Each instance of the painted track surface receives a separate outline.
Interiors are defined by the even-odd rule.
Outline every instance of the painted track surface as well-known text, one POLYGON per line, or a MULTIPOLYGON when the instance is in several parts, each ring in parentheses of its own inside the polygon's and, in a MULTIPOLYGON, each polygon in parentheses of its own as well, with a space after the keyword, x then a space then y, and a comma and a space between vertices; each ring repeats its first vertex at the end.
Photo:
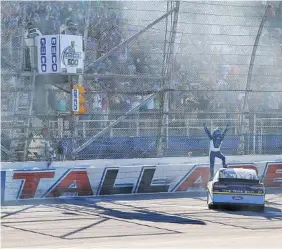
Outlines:
POLYGON ((157 199, 152 199, 158 196, 150 195, 142 196, 137 199, 132 197, 108 199, 83 199, 54 204, 49 203, 29 205, 7 206, 2 206, 1 214, 2 242, 2 248, 136 248, 228 248, 264 248, 281 249, 282 237, 282 189, 267 195, 267 207, 265 213, 259 213, 250 211, 208 210, 205 198, 181 196, 167 195, 159 195, 157 199))

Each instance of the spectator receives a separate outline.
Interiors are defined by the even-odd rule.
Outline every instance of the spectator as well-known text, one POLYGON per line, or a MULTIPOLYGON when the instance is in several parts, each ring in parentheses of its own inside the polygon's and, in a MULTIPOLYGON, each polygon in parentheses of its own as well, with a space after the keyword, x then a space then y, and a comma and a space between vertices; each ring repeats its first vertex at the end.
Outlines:
POLYGON ((96 120, 97 127, 101 127, 102 125, 102 121, 101 123, 102 117, 102 97, 99 93, 95 93, 93 97, 92 98, 92 113, 95 114, 91 117, 95 120, 96 120))
POLYGON ((10 157, 8 156, 10 155, 5 152, 7 150, 9 153, 10 151, 11 143, 11 139, 9 137, 6 133, 5 131, 1 133, 1 146, 5 147, 3 151, 1 147, 1 160, 6 161, 8 161, 10 157))
POLYGON ((56 110, 59 112, 67 112, 68 98, 66 94, 64 93, 57 93, 56 96, 57 97, 57 101, 56 110))
POLYGON ((108 94, 103 94, 102 97, 102 109, 103 119, 104 121, 102 125, 104 128, 107 125, 109 112, 109 99, 107 95, 108 94))
POLYGON ((25 34, 24 38, 25 44, 27 47, 25 61, 26 59, 26 67, 32 69, 36 67, 35 62, 35 53, 36 55, 35 48, 35 37, 40 36, 42 36, 40 30, 33 25, 32 22, 29 22, 25 30, 25 34))
POLYGON ((73 23, 72 19, 68 18, 66 21, 65 25, 62 25, 60 29, 60 33, 62 34, 69 35, 79 35, 79 34, 78 30, 76 26, 78 25, 73 23))
POLYGON ((70 151, 69 140, 69 138, 68 140, 66 135, 65 137, 58 142, 57 149, 58 159, 63 161, 67 158, 69 158, 70 151))
POLYGON ((28 148, 29 158, 30 159, 32 160, 49 159, 51 154, 53 151, 53 149, 50 144, 49 139, 48 137, 49 133, 47 128, 43 128, 40 134, 36 135, 33 136, 28 148))
POLYGON ((122 111, 128 112, 131 108, 131 100, 129 96, 126 96, 124 100, 124 106, 122 111))
POLYGON ((92 104, 93 112, 96 113, 100 113, 102 109, 102 96, 101 98, 100 94, 96 93, 96 95, 95 93, 93 97, 92 104))

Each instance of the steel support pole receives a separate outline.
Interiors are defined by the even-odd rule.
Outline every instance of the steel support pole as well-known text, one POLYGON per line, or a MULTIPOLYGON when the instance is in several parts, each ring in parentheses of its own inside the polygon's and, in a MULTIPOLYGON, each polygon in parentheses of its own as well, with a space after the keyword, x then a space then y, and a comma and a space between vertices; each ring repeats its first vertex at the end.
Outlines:
POLYGON ((24 160, 27 160, 29 141, 29 137, 31 129, 32 121, 32 114, 34 102, 35 85, 36 75, 36 68, 33 68, 33 76, 31 80, 32 88, 31 90, 30 103, 28 115, 28 123, 25 140, 24 153, 24 160))
POLYGON ((172 27, 171 30, 171 35, 169 43, 167 57, 165 61, 167 62, 164 65, 165 69, 164 72, 166 80, 164 82, 164 89, 161 94, 162 104, 161 109, 162 107, 162 114, 159 135, 157 139, 157 156, 163 156, 168 147, 168 136, 169 114, 170 89, 172 80, 173 64, 174 50, 177 25, 178 21, 179 8, 180 2, 176 0, 176 5, 174 14, 172 27))
POLYGON ((256 57, 256 53, 259 43, 259 42, 265 22, 266 22, 267 16, 268 11, 271 6, 267 5, 258 30, 254 44, 251 56, 248 73, 246 85, 245 89, 245 93, 243 105, 241 112, 241 118, 239 126, 240 137, 239 154, 244 154, 245 152, 245 134, 247 129, 246 124, 246 119, 247 107, 250 89, 252 78, 253 69, 254 63, 256 57))

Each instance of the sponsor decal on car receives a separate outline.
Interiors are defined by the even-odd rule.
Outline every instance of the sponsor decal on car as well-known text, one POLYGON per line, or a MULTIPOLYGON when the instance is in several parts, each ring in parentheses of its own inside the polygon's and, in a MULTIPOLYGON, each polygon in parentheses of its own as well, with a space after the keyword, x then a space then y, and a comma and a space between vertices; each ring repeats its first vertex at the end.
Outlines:
POLYGON ((244 198, 241 196, 232 196, 232 199, 235 200, 242 200, 244 198))

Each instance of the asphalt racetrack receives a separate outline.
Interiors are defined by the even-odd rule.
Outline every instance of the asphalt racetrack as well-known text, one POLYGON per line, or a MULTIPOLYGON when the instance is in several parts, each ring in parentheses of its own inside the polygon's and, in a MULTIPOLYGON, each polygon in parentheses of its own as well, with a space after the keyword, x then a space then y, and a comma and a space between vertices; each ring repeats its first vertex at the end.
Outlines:
POLYGON ((145 195, 137 197, 123 197, 92 199, 65 200, 59 203, 39 203, 19 205, 2 206, 1 215, 2 248, 135 248, 157 249, 170 248, 261 248, 282 249, 282 193, 281 188, 267 195, 266 209, 264 213, 260 213, 247 210, 208 210, 205 197, 195 197, 184 194, 178 196, 174 194, 150 195, 145 195))

